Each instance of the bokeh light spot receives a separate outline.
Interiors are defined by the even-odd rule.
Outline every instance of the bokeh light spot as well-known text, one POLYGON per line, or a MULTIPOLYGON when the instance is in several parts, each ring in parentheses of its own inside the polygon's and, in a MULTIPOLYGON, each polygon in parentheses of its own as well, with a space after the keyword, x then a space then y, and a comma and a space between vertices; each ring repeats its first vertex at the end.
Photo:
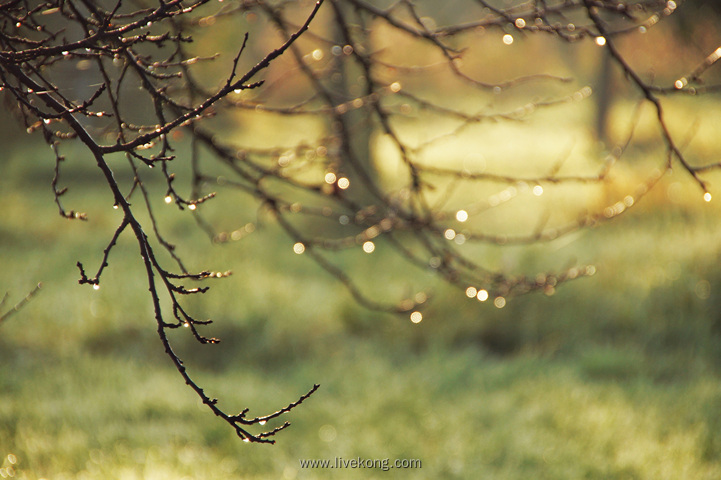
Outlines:
POLYGON ((374 242, 370 241, 365 241, 367 242, 364 242, 362 247, 364 252, 366 253, 370 253, 374 252, 375 248, 375 246, 374 242))
POLYGON ((340 189, 344 190, 349 188, 350 184, 350 183, 349 179, 345 177, 342 177, 338 179, 337 184, 340 189))
POLYGON ((335 440, 337 436, 337 432, 334 426, 327 424, 320 427, 318 431, 318 435, 321 440, 327 443, 329 443, 335 440))

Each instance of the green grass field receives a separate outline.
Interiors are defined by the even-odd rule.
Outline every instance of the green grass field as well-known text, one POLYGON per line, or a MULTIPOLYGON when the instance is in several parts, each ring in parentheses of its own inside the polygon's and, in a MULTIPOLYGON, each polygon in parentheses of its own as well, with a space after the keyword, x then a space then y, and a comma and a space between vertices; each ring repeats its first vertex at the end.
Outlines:
POLYGON ((356 305, 341 285, 303 257, 292 254, 291 243, 271 224, 238 242, 212 246, 186 213, 159 209, 160 222, 192 269, 234 270, 233 277, 212 282, 211 291, 189 303, 193 312, 216 321, 206 332, 223 340, 219 346, 199 346, 182 330, 171 335, 193 376, 230 412, 249 407, 252 416, 280 409, 319 382, 321 390, 285 418, 294 424, 279 435, 275 446, 245 444, 198 402, 161 350, 134 240, 125 234, 113 252, 99 291, 78 284, 77 260, 94 272, 119 217, 108 194, 84 168, 69 165, 66 178, 71 187, 67 207, 88 211, 91 222, 67 222, 57 215, 50 188, 51 160, 43 146, 8 148, 0 170, 0 293, 8 292, 11 306, 42 280, 44 286, 26 307, 0 326, 0 477, 24 479, 310 479, 314 478, 651 479, 721 479, 721 275, 718 270, 721 206, 702 202, 700 190, 681 172, 674 173, 627 215, 580 234, 528 248, 484 247, 492 262, 524 270, 564 267, 569 261, 595 264, 598 274, 562 286, 553 296, 533 295, 513 299, 502 309, 472 301, 422 271, 420 275, 397 268, 390 252, 379 247, 370 261, 357 255, 344 260, 346 269, 360 273, 365 287, 403 293, 409 274, 434 289, 434 298, 418 326, 403 318, 372 313, 356 305), (301 469, 301 459, 419 459, 422 467, 389 473, 379 468, 301 469))

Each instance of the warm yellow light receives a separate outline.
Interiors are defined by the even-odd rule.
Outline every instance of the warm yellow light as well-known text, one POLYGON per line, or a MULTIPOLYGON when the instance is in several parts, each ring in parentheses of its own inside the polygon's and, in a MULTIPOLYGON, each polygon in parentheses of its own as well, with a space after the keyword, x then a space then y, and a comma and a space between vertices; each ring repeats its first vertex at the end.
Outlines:
POLYGON ((327 184, 331 184, 335 183, 337 179, 336 175, 332 172, 328 172, 327 174, 326 172, 324 179, 327 184))
POLYGON ((712 200, 712 196, 709 192, 705 192, 703 197, 706 202, 710 202, 712 200))
POLYGON ((504 297, 500 296, 499 296, 494 299, 494 306, 495 306, 500 309, 505 307, 506 303, 506 299, 504 297))
POLYGON ((293 245, 293 249, 294 253, 299 254, 299 255, 304 253, 305 251, 305 246, 303 243, 299 242, 298 242, 293 245))
POLYGON ((374 242, 370 241, 365 241, 367 242, 364 242, 362 247, 364 252, 367 253, 372 253, 375 249, 375 247, 374 242))
POLYGON ((167 195, 164 199, 164 200, 166 204, 170 204, 172 201, 172 197, 169 195, 167 195))
POLYGON ((469 216, 466 210, 459 210, 456 214, 456 219, 460 222, 464 222, 468 220, 469 216))
POLYGON ((422 314, 418 311, 415 311, 410 314, 410 320, 414 323, 416 324, 421 322, 423 318, 422 314))
POLYGON ((543 187, 540 185, 535 185, 532 190, 533 194, 536 196, 541 196, 544 192, 543 187))
POLYGON ((596 45, 601 46, 607 45, 606 44, 606 38, 602 36, 599 36, 595 38, 595 41, 596 45))
POLYGON ((392 92, 396 93, 400 91, 402 87, 400 83, 401 82, 393 82, 389 87, 392 92))
POLYGON ((349 179, 345 177, 342 177, 338 179, 337 184, 340 189, 344 190, 350 187, 350 183, 349 179))
POLYGON ((503 43, 506 45, 510 45, 512 44, 514 40, 512 35, 508 34, 505 34, 502 39, 503 43))
POLYGON ((475 297, 477 293, 477 289, 475 287, 471 286, 468 286, 465 292, 467 297, 472 298, 474 298, 475 297))
POLYGON ((489 297, 489 292, 484 289, 482 289, 478 291, 476 298, 481 302, 485 302, 489 297))
POLYGON ((194 210, 197 208, 196 204, 192 203, 188 205, 189 210, 193 211, 194 210))
POLYGON ((456 236, 456 232, 452 229, 446 229, 444 233, 444 237, 448 240, 453 240, 456 236))

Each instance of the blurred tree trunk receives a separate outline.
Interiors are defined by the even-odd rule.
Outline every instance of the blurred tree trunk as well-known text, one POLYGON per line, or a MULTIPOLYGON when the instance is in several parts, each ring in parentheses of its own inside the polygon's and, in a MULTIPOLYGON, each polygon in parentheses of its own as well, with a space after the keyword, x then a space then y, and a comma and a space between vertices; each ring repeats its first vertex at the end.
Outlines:
MULTIPOLYGON (((332 33, 335 46, 339 47, 341 53, 334 56, 331 78, 334 106, 346 110, 341 116, 346 136, 341 135, 339 140, 349 144, 339 146, 342 165, 342 174, 348 177, 352 184, 363 181, 363 176, 377 186, 378 174, 373 159, 370 145, 373 126, 366 101, 360 106, 354 105, 354 101, 359 101, 370 92, 361 91, 370 84, 359 77, 366 75, 363 67, 353 54, 348 35, 352 35, 350 27, 352 26, 364 35, 366 31, 362 16, 355 10, 353 6, 343 2, 334 2, 335 20, 332 26, 332 33), (352 152, 354 159, 347 159, 348 152, 352 152), (358 171, 361 168, 365 174, 358 171)), ((360 39, 353 38, 352 43, 357 46, 361 44, 370 49, 367 37, 360 39)), ((368 196, 368 189, 354 189, 355 193, 368 196)))
POLYGON ((597 74, 594 88, 596 101, 596 117, 595 126, 597 139, 607 145, 609 144, 611 139, 608 138, 608 118, 612 101, 612 59, 610 54, 605 49, 601 56, 601 60, 597 74))

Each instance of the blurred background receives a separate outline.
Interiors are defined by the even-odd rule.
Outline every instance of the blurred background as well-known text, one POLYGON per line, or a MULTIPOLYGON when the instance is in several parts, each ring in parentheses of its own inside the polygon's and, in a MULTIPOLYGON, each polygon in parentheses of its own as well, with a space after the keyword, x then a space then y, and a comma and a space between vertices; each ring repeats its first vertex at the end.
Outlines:
MULTIPOLYGON (((164 179, 146 175, 158 225, 191 270, 233 270, 233 276, 212 281, 208 292, 187 302, 192 313, 215 320, 203 333, 222 339, 219 345, 200 345, 185 331, 172 332, 171 338, 195 379, 230 413, 248 407, 252 416, 279 410, 319 382, 320 390, 286 417, 292 424, 272 446, 243 444, 226 424, 213 417, 184 384, 160 345, 135 240, 126 234, 120 237, 99 291, 78 283, 78 260, 94 272, 121 217, 95 165, 80 145, 66 144, 60 177, 65 207, 88 213, 89 222, 68 221, 58 216, 51 185, 55 165, 49 147, 5 108, 0 114, 0 266, 0 294, 8 293, 2 314, 42 281, 43 288, 19 311, 0 325, 0 477, 25 479, 380 478, 390 474, 378 469, 301 469, 300 459, 420 459, 423 467, 393 472, 396 478, 573 479, 721 479, 721 307, 719 172, 707 173, 711 202, 686 171, 677 167, 663 174, 651 191, 597 225, 549 241, 516 246, 490 243, 459 245, 464 254, 495 271, 526 275, 577 267, 596 273, 544 292, 510 298, 502 306, 483 303, 443 281, 434 269, 412 266, 380 241, 370 254, 357 247, 330 256, 371 298, 392 301, 423 291, 431 295, 420 322, 359 307, 343 285, 304 255, 295 254, 291 240, 253 198, 217 183, 203 186, 220 194, 193 212, 165 204, 164 179), (213 227, 215 242, 197 224, 194 214, 213 227)), ((529 234, 548 211, 550 226, 565 224, 583 211, 602 211, 647 184, 666 164, 665 147, 651 107, 635 111, 639 95, 592 40, 573 43, 505 28, 473 31, 463 38, 465 72, 494 83, 538 72, 572 80, 528 83, 508 90, 480 92, 433 68, 421 74, 388 69, 385 81, 402 83, 402 90, 451 108, 497 114, 552 99, 564 101, 513 122, 480 122, 464 128, 404 97, 397 101, 399 133, 425 164, 519 176, 542 175, 563 160, 560 175, 594 175, 634 128, 633 139, 604 182, 552 185, 522 192, 473 219, 486 233, 529 234)), ((619 37, 618 46, 636 70, 663 86, 698 66, 721 43, 716 2, 690 2, 643 34, 619 37)), ((223 83, 244 31, 251 35, 239 69, 248 68, 282 41, 271 21, 251 10, 232 15, 199 16, 191 51, 220 54, 194 73, 208 89, 223 83)), ((323 117, 291 117, 245 108, 206 121, 217 136, 241 147, 273 149, 272 162, 303 143, 312 144, 328 128, 323 117)), ((701 96, 663 96, 668 125, 683 141, 684 153, 701 164, 719 161, 721 106, 717 93, 701 96)), ((266 87, 237 94, 244 103, 286 108, 307 99, 309 84, 287 54, 265 73, 266 87)), ((387 64, 429 65, 431 55, 414 41, 378 22, 371 41, 387 64)), ((365 139, 380 182, 391 190, 404 178, 398 153, 385 135, 371 129, 365 139)), ((469 183, 456 186, 449 210, 504 196, 507 185, 469 183)), ((426 23, 461 24, 466 14, 459 2, 418 2, 426 23)), ((310 34, 298 47, 323 70, 336 55, 332 47, 310 34)), ((190 192, 189 140, 178 131, 175 173, 190 192)), ((332 14, 323 9, 310 32, 322 38, 332 37, 332 14)), ((76 81, 82 98, 84 63, 68 61, 61 79, 76 81)), ((133 172, 121 159, 112 165, 119 180, 130 181, 133 172)), ((221 177, 222 169, 207 165, 206 174, 221 177)), ((147 104, 134 105, 141 118, 147 104)))

